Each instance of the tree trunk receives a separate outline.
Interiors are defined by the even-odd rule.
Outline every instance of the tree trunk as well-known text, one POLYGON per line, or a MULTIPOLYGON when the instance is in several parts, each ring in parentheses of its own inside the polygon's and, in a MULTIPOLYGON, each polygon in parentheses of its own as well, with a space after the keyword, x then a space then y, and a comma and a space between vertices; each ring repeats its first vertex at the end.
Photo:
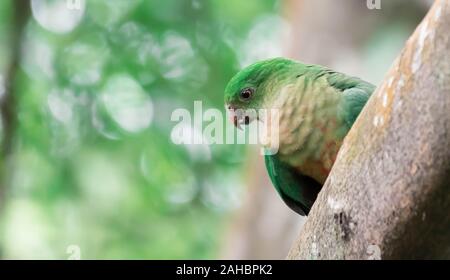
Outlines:
POLYGON ((9 173, 9 162, 14 140, 17 118, 16 107, 15 82, 19 65, 22 48, 21 42, 24 29, 30 14, 30 6, 28 0, 24 1, 12 1, 12 13, 13 11, 12 21, 10 29, 10 51, 9 60, 5 75, 5 91, 0 101, 1 132, 0 159, 0 209, 4 206, 5 196, 7 189, 9 173))
POLYGON ((287 259, 387 259, 448 258, 450 254, 450 53, 450 0, 437 0, 409 40, 384 80, 370 99, 344 141, 333 168, 307 220, 289 254, 287 259))

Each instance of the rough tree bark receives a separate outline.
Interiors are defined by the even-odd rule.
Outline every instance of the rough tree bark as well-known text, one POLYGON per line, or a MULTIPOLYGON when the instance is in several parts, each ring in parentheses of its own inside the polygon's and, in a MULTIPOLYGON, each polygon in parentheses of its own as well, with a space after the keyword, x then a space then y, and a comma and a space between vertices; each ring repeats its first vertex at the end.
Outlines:
POLYGON ((450 0, 437 0, 409 40, 401 54, 394 63, 386 77, 371 98, 346 138, 331 172, 298 238, 289 252, 288 259, 361 259, 374 258, 391 259, 446 258, 450 256, 450 53, 450 0))

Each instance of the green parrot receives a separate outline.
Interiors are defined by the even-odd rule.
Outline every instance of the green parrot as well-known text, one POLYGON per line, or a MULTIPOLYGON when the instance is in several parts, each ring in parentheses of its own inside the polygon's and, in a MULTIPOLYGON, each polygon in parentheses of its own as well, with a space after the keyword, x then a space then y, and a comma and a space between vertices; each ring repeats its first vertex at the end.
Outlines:
POLYGON ((275 188, 282 199, 291 209, 301 215, 308 215, 313 204, 330 171, 343 140, 376 86, 357 78, 349 76, 318 65, 310 65, 283 58, 275 58, 255 63, 238 72, 229 82, 225 90, 225 104, 235 126, 246 125, 262 117, 256 114, 235 113, 254 110, 258 112, 262 109, 277 109, 279 113, 279 121, 278 150, 276 154, 270 155, 265 155, 265 162, 268 173, 275 188))

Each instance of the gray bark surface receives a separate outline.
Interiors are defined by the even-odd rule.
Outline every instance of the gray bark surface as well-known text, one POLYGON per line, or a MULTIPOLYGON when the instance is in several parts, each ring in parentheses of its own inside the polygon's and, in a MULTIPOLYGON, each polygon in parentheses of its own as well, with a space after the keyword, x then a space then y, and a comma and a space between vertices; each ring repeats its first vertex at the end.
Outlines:
POLYGON ((288 259, 437 259, 450 258, 450 0, 437 0, 406 44, 403 50, 351 129, 345 140, 330 174, 307 220, 289 253, 288 259))

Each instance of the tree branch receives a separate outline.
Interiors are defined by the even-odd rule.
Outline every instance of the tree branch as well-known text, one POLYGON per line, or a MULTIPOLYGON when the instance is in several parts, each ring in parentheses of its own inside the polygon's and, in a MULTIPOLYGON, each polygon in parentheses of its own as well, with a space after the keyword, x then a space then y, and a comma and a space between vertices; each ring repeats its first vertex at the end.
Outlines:
POLYGON ((347 136, 332 170, 299 236, 288 255, 288 259, 355 259, 380 258, 386 259, 445 258, 450 256, 450 71, 450 0, 437 0, 409 40, 384 80, 373 95, 347 136))

